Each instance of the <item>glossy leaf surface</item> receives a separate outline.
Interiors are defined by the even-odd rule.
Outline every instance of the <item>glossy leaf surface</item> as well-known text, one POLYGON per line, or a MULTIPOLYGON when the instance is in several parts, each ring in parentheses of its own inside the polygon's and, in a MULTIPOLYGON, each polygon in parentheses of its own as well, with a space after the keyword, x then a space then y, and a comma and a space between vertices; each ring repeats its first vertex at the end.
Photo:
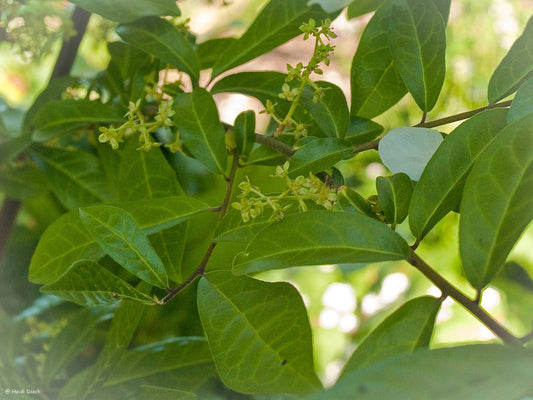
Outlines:
POLYGON ((59 200, 66 208, 71 209, 92 203, 104 201, 109 201, 113 199, 113 192, 97 159, 90 153, 78 150, 69 150, 60 148, 44 147, 36 147, 31 152, 36 162, 46 177, 49 184, 59 200))
POLYGON ((526 115, 533 112, 533 77, 524 82, 516 94, 514 98, 508 113, 507 118, 507 122, 510 123, 514 122, 526 115))
POLYGON ((44 141, 72 131, 78 128, 94 123, 121 123, 124 121, 123 112, 109 104, 103 104, 97 101, 81 100, 54 100, 44 104, 36 114, 33 122, 35 126, 32 138, 36 141, 44 141))
POLYGON ((405 173, 399 173, 391 176, 383 177, 378 177, 376 180, 376 187, 382 209, 387 222, 395 226, 403 221, 407 216, 410 202, 413 191, 413 184, 410 178, 405 173))
POLYGON ((460 236, 460 249, 464 272, 470 283, 477 289, 485 287, 496 273, 500 270, 513 246, 533 218, 533 145, 533 113, 505 127, 498 136, 483 153, 466 181, 461 205, 460 236))
POLYGON ((112 206, 103 205, 80 208, 80 218, 84 226, 102 249, 108 255, 124 268, 141 279, 153 285, 163 288, 168 287, 168 279, 165 268, 161 260, 149 242, 147 237, 133 217, 123 209, 112 206))
POLYGON ((88 260, 82 260, 72 264, 72 265, 59 279, 54 282, 41 287, 41 291, 47 293, 52 294, 66 300, 85 306, 93 307, 102 305, 115 303, 121 299, 128 299, 151 305, 155 304, 154 299, 135 289, 125 281, 112 273, 104 267, 96 262, 88 260))
POLYGON ((347 15, 349 19, 355 18, 367 13, 374 11, 386 0, 358 0, 356 1, 352 1, 347 10, 347 15))
POLYGON ((336 138, 318 138, 311 141, 298 149, 290 159, 289 176, 293 178, 302 175, 307 176, 311 173, 315 173, 326 170, 353 152, 353 148, 345 142, 336 138))
POLYGON ((298 26, 312 18, 319 22, 329 16, 317 4, 311 7, 307 5, 308 0, 271 0, 261 11, 252 24, 240 38, 225 50, 213 67, 213 77, 225 71, 252 59, 273 49, 301 33, 298 26))
POLYGON ((290 215, 280 221, 272 223, 257 234, 249 244, 245 252, 237 255, 234 261, 233 271, 237 274, 241 274, 297 266, 362 262, 373 262, 404 259, 408 257, 409 248, 403 238, 383 224, 375 220, 358 213, 345 212, 312 211, 306 213, 290 215))
POLYGON ((246 158, 250 153, 254 144, 255 140, 255 112, 250 110, 240 113, 235 120, 234 125, 234 131, 237 154, 246 158))
POLYGON ((441 14, 432 1, 420 0, 393 0, 391 24, 389 31, 389 37, 390 47, 394 64, 408 89, 418 105, 425 112, 430 111, 434 106, 437 100, 444 81, 445 69, 445 54, 446 44, 445 25, 441 14))
POLYGON ((435 224, 458 205, 461 198, 465 180, 472 167, 480 155, 504 127, 506 123, 507 109, 496 109, 482 112, 463 123, 448 135, 432 157, 415 187, 409 213, 409 221, 411 230, 414 235, 421 239, 432 229, 435 224))
POLYGON ((379 144, 379 154, 384 164, 394 173, 402 172, 408 175, 412 180, 417 181, 419 180, 427 164, 443 140, 441 134, 437 131, 425 128, 403 127, 391 129, 380 141, 379 144))
POLYGON ((436 317, 442 301, 433 297, 426 296, 413 299, 404 304, 385 319, 370 333, 356 349, 345 365, 340 380, 349 373, 390 357, 410 353, 417 349, 429 346, 434 327, 436 317))
POLYGON ((178 95, 175 100, 174 108, 176 113, 175 118, 181 136, 186 147, 195 157, 199 161, 212 171, 224 174, 227 160, 227 154, 225 146, 225 134, 224 129, 219 119, 217 108, 211 94, 202 88, 194 89, 192 94, 189 93, 178 95))
POLYGON ((103 18, 117 22, 129 22, 147 16, 180 16, 180 11, 173 0, 141 0, 133 2, 125 0, 115 0, 111 2, 104 0, 72 0, 73 3, 93 13, 101 15, 103 18))
POLYGON ((365 28, 351 65, 351 115, 370 119, 384 112, 394 105, 407 93, 407 89, 394 63, 389 43, 389 29, 395 17, 391 13, 390 1, 379 8, 365 28))
POLYGON ((493 400, 526 398, 531 392, 532 371, 529 366, 533 357, 530 351, 515 349, 494 344, 486 344, 427 350, 420 350, 408 355, 387 359, 383 361, 352 372, 318 399, 352 400, 356 392, 358 400, 404 399, 414 400, 441 399, 469 400, 476 399, 493 400))
POLYGON ((198 289, 198 307, 203 326, 206 332, 213 357, 223 382, 231 389, 247 393, 269 393, 273 392, 300 393, 310 392, 321 386, 313 368, 311 333, 306 311, 299 293, 291 284, 279 282, 269 283, 246 277, 236 277, 230 272, 217 271, 209 273, 201 279, 198 289))
POLYGON ((359 117, 352 117, 347 130, 346 135, 343 139, 347 142, 354 146, 360 144, 366 143, 376 138, 383 132, 384 128, 380 125, 374 121, 359 117))
MULTIPOLYGON (((32 282, 45 284, 57 280, 70 266, 74 262, 81 259, 90 259, 95 260, 101 258, 104 254, 96 242, 84 227, 80 219, 78 210, 74 210, 65 214, 51 224, 42 236, 30 264, 29 278, 32 282)), ((122 203, 122 207, 135 218, 138 225, 148 235, 173 226, 189 218, 194 215, 207 210, 209 206, 198 200, 186 197, 171 197, 161 199, 122 203)))
POLYGON ((527 79, 533 69, 533 17, 530 18, 522 34, 514 43, 510 50, 497 67, 490 80, 488 90, 488 98, 490 103, 494 103, 515 92, 523 81, 527 79))
POLYGON ((193 80, 197 81, 199 77, 200 64, 193 46, 182 32, 170 22, 161 18, 151 17, 147 17, 128 24, 121 25, 115 30, 124 41, 137 48, 145 52, 158 58, 176 68, 189 74, 193 80))

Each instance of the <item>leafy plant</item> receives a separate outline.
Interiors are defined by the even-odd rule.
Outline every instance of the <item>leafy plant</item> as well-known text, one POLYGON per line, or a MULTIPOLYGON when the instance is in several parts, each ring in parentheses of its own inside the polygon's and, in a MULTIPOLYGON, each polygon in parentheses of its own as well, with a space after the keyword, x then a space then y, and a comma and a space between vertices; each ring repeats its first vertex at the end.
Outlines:
MULTIPOLYGON (((1 393, 62 399, 228 398, 379 399, 387 398, 522 399, 533 395, 530 343, 533 333, 518 336, 481 306, 484 290, 503 275, 531 292, 531 279, 525 267, 505 262, 533 217, 533 18, 496 69, 488 85, 487 106, 427 122, 427 115, 438 103, 445 80, 446 32, 450 0, 321 1, 270 0, 239 38, 214 38, 200 43, 182 22, 175 1, 72 0, 74 34, 65 22, 65 40, 49 84, 24 114, 4 105, 0 117, 1 192, 5 195, 0 217, 2 269, 15 271, 13 282, 28 274, 23 293, 2 294, 2 298, 20 299, 14 306, 2 300, 0 355, 1 393), (265 282, 263 272, 305 266, 336 264, 378 270, 386 260, 413 267, 442 292, 439 298, 419 293, 392 312, 359 343, 334 385, 325 389, 315 370, 311 327, 302 295, 291 282, 265 282), (320 80, 334 53, 335 19, 345 6, 351 19, 372 11, 351 64, 351 103, 336 84, 320 80), (433 349, 432 338, 439 309, 446 298, 454 299, 501 341, 433 349), (115 37, 107 44, 110 60, 106 69, 87 79, 68 75, 91 12, 115 23, 115 37), (464 277, 453 283, 443 276, 441 265, 430 266, 416 250, 451 211, 459 214, 459 247, 464 277), (286 67, 288 72, 232 70, 298 36, 314 44, 311 58, 286 67), (271 123, 259 133, 254 110, 242 110, 232 125, 221 121, 213 94, 232 92, 255 97, 262 103, 271 123), (375 179, 375 192, 365 198, 345 166, 374 149, 392 173, 375 179), (391 108, 408 93, 421 112, 421 122, 411 126, 383 127, 373 119, 391 108), (446 135, 434 129, 457 121, 464 121, 446 135), (180 80, 169 79, 171 69, 180 71, 180 80), (20 205, 25 210, 14 227, 20 205)), ((20 5, 5 3, 15 13, 20 5)), ((26 40, 18 46, 31 49, 26 40)))

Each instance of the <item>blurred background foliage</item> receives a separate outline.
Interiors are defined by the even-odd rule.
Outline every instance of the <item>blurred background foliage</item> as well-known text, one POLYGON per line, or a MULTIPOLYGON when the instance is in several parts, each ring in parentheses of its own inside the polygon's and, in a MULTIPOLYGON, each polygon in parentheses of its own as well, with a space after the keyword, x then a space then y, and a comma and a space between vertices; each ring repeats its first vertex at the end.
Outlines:
MULTIPOLYGON (((407 264, 398 261, 373 265, 353 265, 294 268, 263 273, 261 279, 290 281, 300 290, 307 306, 314 333, 317 369, 326 383, 333 382, 352 350, 371 329, 393 310, 410 298, 428 293, 439 296, 439 291, 407 264)), ((532 0, 453 0, 447 32, 447 67, 445 84, 436 107, 428 116, 430 120, 483 106, 487 103, 487 87, 491 74, 524 27, 533 9, 532 0)), ((60 39, 73 34, 68 17, 73 5, 60 0, 0 0, 0 110, 8 110, 4 117, 5 137, 13 134, 24 109, 28 108, 47 82, 60 47, 60 39)), ((31 255, 41 232, 64 211, 51 195, 46 193, 24 200, 24 208, 0 269, 0 315, 14 315, 26 309, 38 296, 38 288, 27 282, 26 274, 31 255)), ((237 36, 243 32, 265 0, 202 1, 182 0, 178 4, 187 23, 199 42, 215 37, 237 36)), ((533 281, 524 280, 520 283, 503 275, 484 293, 482 306, 517 334, 528 333, 533 316, 533 281)), ((202 335, 201 326, 189 313, 196 307, 189 288, 164 308, 153 308, 146 312, 143 324, 135 340, 138 345, 162 339, 167 335, 202 335)), ((420 255, 459 288, 469 294, 473 292, 461 275, 457 236, 458 215, 452 213, 442 220, 420 246, 420 255)), ((332 42, 336 47, 332 63, 321 78, 339 85, 349 98, 349 80, 351 60, 362 32, 371 14, 348 21, 343 12, 332 24, 339 37, 332 42)), ((93 14, 74 66, 73 75, 87 79, 105 68, 109 59, 105 42, 118 39, 113 30, 116 25, 93 14)), ((493 339, 492 334, 459 306, 447 300, 440 311, 433 343, 436 347, 455 342, 493 339)), ((224 184, 197 163, 177 155, 172 161, 177 171, 188 171, 177 175, 188 194, 196 195, 214 204, 220 199, 224 184)), ((347 182, 367 197, 375 193, 375 177, 388 174, 375 152, 366 152, 339 166, 347 182)), ((271 52, 242 66, 240 70, 277 70, 285 73, 287 63, 293 64, 308 59, 313 49, 299 37, 271 52)), ((41 315, 40 319, 28 319, 24 329, 28 340, 53 336, 65 322, 76 306, 56 303, 48 297, 40 300, 40 306, 53 311, 41 315)), ((375 119, 386 128, 416 124, 422 116, 413 100, 406 95, 394 108, 375 119)), ((250 108, 260 111, 259 102, 242 95, 215 95, 221 118, 230 124, 239 112, 250 108)), ((533 274, 533 230, 530 226, 509 258, 533 274)), ((264 181, 272 172, 272 168, 254 167, 245 171, 252 181, 264 181)), ((270 180, 262 188, 264 192, 276 191, 276 182, 270 180)), ((228 249, 211 262, 224 262, 232 250, 228 249)), ((412 242, 407 223, 397 229, 412 242)), ((198 218, 194 223, 199 225, 211 223, 209 216, 198 218)), ((259 131, 266 129, 267 120, 260 118, 259 131)), ((457 124, 441 127, 443 132, 450 132, 457 124)), ((205 84, 210 80, 208 74, 202 78, 205 84)), ((86 355, 96 351, 89 347, 86 355)), ((200 252, 206 246, 197 245, 200 252)))

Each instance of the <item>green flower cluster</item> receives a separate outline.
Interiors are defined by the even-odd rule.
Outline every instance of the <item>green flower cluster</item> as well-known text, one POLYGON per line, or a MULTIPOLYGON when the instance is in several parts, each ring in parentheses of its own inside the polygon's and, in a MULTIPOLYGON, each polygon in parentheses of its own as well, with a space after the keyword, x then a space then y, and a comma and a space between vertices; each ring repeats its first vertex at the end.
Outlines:
POLYGON ((232 207, 240 211, 243 221, 246 222, 261 216, 266 208, 272 211, 271 219, 278 220, 284 218, 284 213, 295 201, 300 211, 307 211, 308 207, 305 201, 311 201, 331 211, 337 199, 337 193, 335 188, 330 188, 316 176, 310 173, 308 177, 299 176, 292 180, 288 175, 289 163, 288 161, 282 166, 277 166, 274 176, 285 180, 287 188, 282 194, 272 195, 264 195, 257 186, 252 185, 248 178, 239 184, 239 188, 242 192, 238 195, 239 201, 232 203, 232 207))
MULTIPOLYGON (((128 111, 125 115, 127 121, 118 127, 99 127, 100 134, 98 138, 99 142, 104 143, 109 143, 113 149, 117 149, 120 143, 127 137, 138 132, 140 145, 139 150, 149 151, 154 147, 160 147, 161 143, 154 141, 151 134, 160 128, 169 128, 174 125, 172 117, 176 112, 172 109, 173 103, 172 99, 162 100, 158 107, 158 111, 154 118, 154 122, 147 122, 140 108, 141 98, 135 102, 129 102, 128 111)), ((180 150, 179 143, 179 139, 175 140, 177 141, 167 146, 175 152, 180 150)))

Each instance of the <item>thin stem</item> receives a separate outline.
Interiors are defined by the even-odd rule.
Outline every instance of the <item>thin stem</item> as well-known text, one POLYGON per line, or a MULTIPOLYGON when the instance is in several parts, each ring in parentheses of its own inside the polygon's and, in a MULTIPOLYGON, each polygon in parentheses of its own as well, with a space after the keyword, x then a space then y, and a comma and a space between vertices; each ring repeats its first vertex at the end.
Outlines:
POLYGON ((439 126, 467 119, 483 111, 495 108, 501 108, 511 106, 512 100, 492 104, 472 110, 443 118, 432 121, 426 122, 422 122, 413 126, 418 127, 423 127, 430 128, 439 126))
MULTIPOLYGON (((179 285, 173 289, 169 290, 167 295, 161 300, 162 305, 169 301, 199 276, 203 274, 218 242, 212 241, 206 251, 202 260, 196 269, 179 285)), ((236 153, 233 157, 231 168, 226 191, 222 205, 218 208, 220 212, 219 220, 225 216, 228 210, 232 194, 237 170, 239 167, 239 159, 236 153)))
POLYGON ((303 78, 299 88, 298 89, 298 93, 293 101, 289 110, 282 122, 276 131, 275 136, 276 136, 280 135, 283 131, 285 127, 291 123, 292 117, 298 105, 300 99, 307 83, 307 78, 303 78))
POLYGON ((296 150, 290 146, 280 141, 274 137, 260 134, 255 134, 255 141, 260 144, 262 144, 275 150, 284 155, 288 158, 294 154, 296 150))
POLYGON ((433 269, 415 253, 411 252, 408 262, 416 268, 440 289, 443 295, 449 296, 459 303, 481 322, 506 344, 517 347, 522 345, 522 340, 512 334, 501 325, 478 304, 473 300, 467 297, 433 269))

